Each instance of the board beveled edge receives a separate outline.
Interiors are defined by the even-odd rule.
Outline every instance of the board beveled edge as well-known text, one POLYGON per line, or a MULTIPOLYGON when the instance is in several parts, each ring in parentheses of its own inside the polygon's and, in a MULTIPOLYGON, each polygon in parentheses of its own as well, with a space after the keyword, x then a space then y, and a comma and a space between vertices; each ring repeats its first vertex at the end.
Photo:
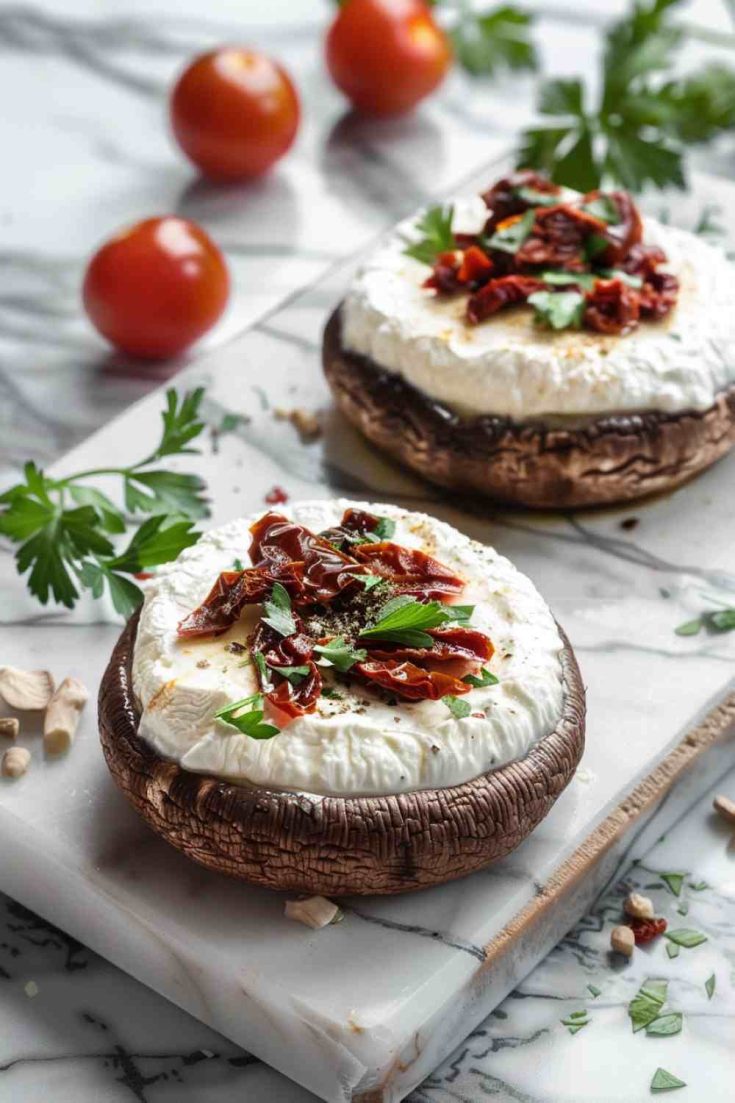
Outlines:
MULTIPOLYGON (((467 987, 478 985, 489 970, 497 965, 511 950, 518 937, 532 934, 554 904, 577 887, 582 879, 596 867, 610 850, 642 816, 658 804, 699 758, 719 742, 724 742, 735 723, 735 689, 710 709, 645 778, 640 781, 557 869, 546 880, 537 895, 484 947, 485 959, 470 979, 467 987)), ((402 1095, 394 1095, 390 1089, 397 1074, 405 1074, 412 1062, 402 1061, 399 1055, 379 1086, 351 1095, 352 1103, 388 1103, 404 1097, 413 1088, 409 1083, 402 1095)), ((486 1017, 501 1000, 483 1009, 482 1018, 486 1017)), ((438 1063, 449 1055, 450 1049, 440 1057, 438 1063)), ((468 1035, 478 1024, 474 1024, 467 1029, 468 1035)), ((451 1048, 458 1044, 461 1039, 456 1039, 451 1048)))

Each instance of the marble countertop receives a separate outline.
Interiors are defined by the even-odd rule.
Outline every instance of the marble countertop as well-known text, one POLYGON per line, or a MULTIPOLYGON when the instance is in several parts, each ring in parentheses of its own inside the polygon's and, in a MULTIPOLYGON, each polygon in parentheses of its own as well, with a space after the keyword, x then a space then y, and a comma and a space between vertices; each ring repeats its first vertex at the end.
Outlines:
MULTIPOLYGON (((282 331, 276 308, 346 260, 394 219, 502 154, 530 111, 532 82, 470 85, 459 75, 414 119, 369 128, 348 116, 321 72, 316 46, 325 12, 317 0, 274 0, 249 4, 245 23, 235 0, 217 0, 206 8, 165 0, 151 17, 143 1, 126 5, 126 15, 102 0, 68 0, 62 5, 0 7, 1 82, 8 81, 21 108, 0 120, 6 147, 19 150, 0 181, 3 264, 0 273, 0 472, 6 480, 29 455, 47 464, 164 380, 173 368, 139 368, 109 354, 81 318, 76 299, 83 260, 97 241, 122 222, 156 211, 174 210, 200 220, 224 246, 233 269, 237 293, 225 320, 188 360, 194 366, 253 323, 260 341, 300 350, 301 330, 282 331), (295 152, 268 181, 246 189, 215 189, 196 181, 165 138, 162 98, 171 75, 189 53, 232 37, 257 43, 281 56, 299 80, 307 107, 305 125, 295 152)), ((542 1103, 644 1100, 658 1064, 690 1084, 676 1098, 714 1103, 731 1099, 733 1072, 735 865, 728 835, 708 812, 710 799, 684 784, 668 799, 664 822, 678 821, 660 841, 655 819, 636 841, 636 865, 625 870, 585 919, 438 1071, 409 1097, 415 1103, 466 1103, 484 1098, 542 1103), (681 922, 676 910, 688 904, 686 924, 707 933, 709 942, 670 960, 661 941, 623 970, 606 953, 624 885, 645 885, 674 926, 681 922), (631 1035, 624 1007, 647 974, 670 978, 670 1005, 686 1014, 683 1033, 665 1040, 631 1035), (655 873, 669 868, 688 873, 681 899, 671 895, 655 873), (573 1037, 559 1020, 588 1006, 591 1024, 573 1037), (712 974, 718 979, 710 1000, 703 984, 712 974)), ((3 896, 0 917, 0 1101, 91 1100, 295 1102, 315 1098, 168 1003, 11 899, 3 896)), ((588 68, 597 23, 613 2, 580 16, 570 4, 548 3, 540 11, 545 62, 556 73, 588 68)), ((689 677, 712 687, 722 681, 733 652, 715 647, 688 660, 689 677)), ((719 193, 712 181, 679 207, 693 222, 702 203, 719 193)), ((640 567, 637 545, 622 546, 612 534, 604 553, 640 567)), ((711 26, 727 26, 723 4, 701 3, 694 14, 711 26)), ((708 169, 732 175, 732 151, 724 147, 708 157, 708 169)), ((512 550, 544 536, 517 525, 505 536, 512 550)), ((2 590, 3 621, 23 619, 6 582, 2 590)), ((563 537, 578 556, 591 535, 580 527, 563 537)), ((591 624, 578 643, 593 652, 591 624)), ((31 652, 40 627, 24 629, 31 652)), ((735 796, 735 773, 719 784, 735 796)), ((320 308, 319 283, 307 306, 320 308)), ((643 568, 675 570, 663 561, 643 568)))

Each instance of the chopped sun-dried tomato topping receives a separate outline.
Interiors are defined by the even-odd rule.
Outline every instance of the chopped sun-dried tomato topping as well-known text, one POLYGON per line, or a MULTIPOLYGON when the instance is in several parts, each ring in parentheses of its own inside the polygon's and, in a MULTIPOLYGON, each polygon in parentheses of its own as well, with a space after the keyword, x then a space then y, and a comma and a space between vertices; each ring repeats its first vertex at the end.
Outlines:
MULTIPOLYGON (((472 686, 461 679, 480 671, 495 651, 487 635, 463 624, 443 623, 424 632, 409 632, 405 642, 390 633, 383 638, 363 633, 380 619, 381 610, 396 598, 416 609, 418 603, 447 602, 463 591, 465 581, 431 555, 379 538, 394 527, 390 521, 359 510, 346 510, 339 526, 320 535, 278 513, 267 513, 251 527, 250 568, 222 572, 202 605, 179 622, 178 635, 183 638, 221 634, 237 621, 246 605, 269 605, 268 619, 261 614, 249 643, 256 661, 260 686, 272 713, 281 723, 314 710, 322 689, 319 649, 339 637, 340 645, 354 649, 353 661, 346 669, 351 677, 411 701, 464 695, 472 686), (281 585, 279 623, 273 622, 277 584, 281 585), (383 590, 376 598, 376 584, 383 590)), ((433 626, 441 605, 428 610, 433 626)))
MULTIPOLYGON (((638 326, 640 320, 660 320, 676 306, 679 288, 676 277, 660 269, 667 259, 660 247, 642 244, 643 223, 636 204, 627 192, 595 190, 580 196, 566 196, 562 189, 537 172, 521 169, 499 181, 481 196, 490 213, 481 234, 455 233, 455 250, 439 254, 423 286, 441 296, 467 295, 465 316, 468 324, 478 325, 499 311, 523 303, 536 291, 545 290, 552 294, 575 289, 587 292, 584 309, 569 309, 567 325, 579 325, 606 334, 624 335, 638 326), (633 279, 611 287, 619 272, 640 280, 640 287, 633 279), (564 285, 564 274, 569 273, 569 285, 564 285)), ((543 306, 537 306, 537 318, 542 322, 548 320, 543 306)))
POLYGON ((628 920, 628 924, 632 929, 636 945, 642 945, 650 942, 665 932, 667 928, 667 922, 665 918, 632 918, 628 920))

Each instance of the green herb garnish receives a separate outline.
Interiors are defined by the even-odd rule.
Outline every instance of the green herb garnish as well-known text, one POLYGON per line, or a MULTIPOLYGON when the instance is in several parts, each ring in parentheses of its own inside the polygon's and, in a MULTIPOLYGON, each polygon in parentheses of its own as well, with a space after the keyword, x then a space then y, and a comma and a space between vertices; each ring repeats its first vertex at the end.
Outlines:
POLYGON ((533 207, 550 207, 559 205, 562 201, 559 194, 555 194, 539 191, 530 187, 520 187, 515 190, 515 195, 519 198, 533 207))
POLYGON ((356 663, 364 661, 367 657, 367 650, 355 648, 348 644, 343 637, 336 637, 324 645, 315 645, 314 650, 331 663, 340 673, 347 673, 356 663))
POLYGON ((593 273, 574 273, 561 270, 548 270, 541 273, 540 279, 551 286, 558 286, 567 287, 578 286, 582 288, 586 291, 592 291, 597 280, 597 276, 593 273))
POLYGON ((566 1018, 559 1021, 568 1028, 570 1033, 573 1035, 590 1023, 587 1010, 580 1010, 572 1013, 566 1018))
POLYGON ((531 233, 535 220, 535 211, 532 209, 527 211, 519 218, 515 220, 510 224, 495 231, 487 243, 487 248, 513 254, 517 253, 531 233))
POLYGON ((620 269, 601 269, 599 274, 602 278, 611 280, 616 279, 633 288, 640 289, 643 285, 643 281, 641 277, 631 275, 620 269))
POLYGON ((373 574, 366 574, 357 576, 364 587, 365 592, 369 592, 377 586, 386 581, 386 579, 381 576, 373 574))
POLYGON ((161 438, 156 448, 140 462, 129 466, 91 469, 61 478, 50 478, 31 461, 24 466, 24 481, 0 494, 0 533, 19 545, 15 558, 19 574, 28 573, 27 586, 44 606, 51 599, 72 609, 79 597, 79 587, 88 589, 98 598, 107 586, 116 611, 128 617, 142 601, 142 591, 128 576, 175 559, 183 549, 195 543, 199 536, 191 522, 209 513, 203 496, 204 482, 197 476, 157 469, 152 466, 164 457, 196 451, 188 446, 204 427, 198 416, 203 390, 197 389, 179 398, 174 390, 167 391, 161 438), (121 478, 127 512, 154 514, 134 535, 125 550, 117 554, 110 537, 127 532, 129 522, 116 504, 96 487, 85 485, 85 480, 112 475, 121 478))
POLYGON ((266 599, 264 603, 264 614, 262 620, 282 636, 287 637, 293 635, 296 631, 296 624, 292 612, 290 596, 284 586, 280 582, 275 582, 272 589, 270 598, 266 599))
POLYGON ((263 694, 255 693, 223 708, 215 713, 215 717, 227 724, 234 727, 243 734, 255 739, 269 739, 280 733, 280 729, 273 725, 263 721, 263 694), (234 715, 247 706, 252 706, 248 711, 238 715, 234 715))
POLYGON ((681 1012, 672 1012, 665 1015, 660 1015, 646 1026, 646 1034, 650 1036, 671 1036, 679 1033, 682 1029, 683 1017, 681 1012))
POLYGON ((441 699, 456 719, 461 719, 470 715, 471 711, 471 707, 468 702, 459 697, 448 695, 441 699))
POLYGON ((479 675, 471 674, 466 675, 462 680, 473 687, 480 688, 492 685, 498 684, 499 679, 487 669, 483 668, 479 675))
POLYGON ((582 323, 585 301, 583 296, 576 291, 560 292, 537 291, 530 295, 527 301, 534 309, 536 322, 545 325, 554 330, 561 330, 567 328, 579 328, 582 323))
POLYGON ((649 183, 660 188, 685 185, 681 153, 689 143, 709 141, 720 132, 735 127, 735 73, 728 65, 711 63, 690 74, 667 80, 667 70, 677 63, 677 50, 683 41, 684 30, 671 19, 678 0, 637 0, 630 13, 606 31, 598 99, 590 100, 580 79, 559 79, 546 82, 540 92, 539 111, 548 118, 546 125, 533 127, 524 133, 516 164, 548 171, 555 182, 588 191, 614 181, 636 193, 649 183))
POLYGON ((674 959, 678 957, 680 953, 681 948, 680 946, 670 942, 666 942, 666 948, 667 954, 670 959, 674 959))
POLYGON ((693 948, 708 941, 708 937, 702 933, 693 929, 683 928, 664 932, 664 937, 673 943, 684 948, 693 948))
POLYGON ((388 602, 383 607, 377 620, 373 625, 361 631, 360 637, 364 639, 378 639, 417 648, 431 648, 435 641, 425 630, 437 627, 454 619, 451 607, 447 607, 436 601, 423 603, 407 595, 400 595, 388 602))
POLYGON ((232 567, 232 570, 236 571, 241 572, 245 569, 241 559, 239 557, 234 559, 232 567))
POLYGON ((263 654, 259 652, 255 652, 253 656, 255 664, 258 670, 260 677, 260 682, 261 686, 264 690, 269 691, 272 689, 272 684, 270 681, 266 662, 263 654))
POLYGON ((281 675, 294 685, 300 684, 311 672, 309 666, 305 665, 291 666, 279 666, 271 665, 270 668, 281 675))
POLYGON ((705 989, 709 1000, 711 1000, 714 994, 716 986, 716 975, 712 974, 705 982, 705 989))
POLYGON ((526 12, 508 5, 503 5, 489 12, 475 13, 468 4, 459 8, 459 22, 450 32, 457 60, 462 67, 473 76, 488 76, 503 68, 515 71, 525 69, 532 70, 537 67, 537 54, 529 35, 532 20, 532 16, 526 12))
POLYGON ((332 687, 326 686, 321 689, 321 696, 331 700, 343 700, 342 695, 335 689, 332 687))
POLYGON ((380 541, 386 541, 391 539, 395 532, 396 526, 396 521, 385 516, 379 516, 377 525, 374 530, 374 534, 378 537, 380 541))
POLYGON ((601 989, 596 986, 592 984, 587 984, 587 990, 589 991, 593 998, 597 998, 601 993, 601 989))
POLYGON ((603 194, 585 204, 580 208, 586 213, 602 222, 611 225, 615 225, 619 224, 620 220, 618 209, 611 197, 603 194))
POLYGON ((429 266, 433 265, 439 253, 454 251, 458 247, 452 230, 452 222, 454 209, 451 205, 446 207, 440 206, 431 207, 424 212, 416 225, 416 229, 422 236, 419 240, 409 242, 404 249, 404 253, 429 266))
POLYGON ((687 1086, 685 1082, 681 1080, 666 1070, 659 1067, 654 1074, 650 1086, 651 1093, 660 1093, 675 1090, 687 1086))
POLYGON ((668 889, 674 896, 679 897, 680 895, 684 880, 688 872, 660 872, 658 875, 668 889))
POLYGON ((645 1028, 659 1016, 666 1001, 668 986, 667 982, 663 980, 647 979, 627 1008, 632 1023, 633 1033, 645 1028))
POLYGON ((707 882, 703 880, 701 880, 695 883, 691 882, 689 884, 689 888, 697 892, 706 890, 709 886, 707 882))
POLYGON ((697 618, 690 620, 679 625, 674 630, 677 635, 682 636, 692 636, 699 633, 703 626, 703 617, 697 617, 697 618))

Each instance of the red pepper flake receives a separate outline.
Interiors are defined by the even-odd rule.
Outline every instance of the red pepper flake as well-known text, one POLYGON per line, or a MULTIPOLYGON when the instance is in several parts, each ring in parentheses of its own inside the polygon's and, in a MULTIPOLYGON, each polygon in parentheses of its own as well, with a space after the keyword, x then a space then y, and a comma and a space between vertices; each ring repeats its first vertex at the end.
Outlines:
POLYGON ((266 503, 270 505, 283 504, 287 502, 289 498, 289 496, 285 490, 280 486, 276 485, 266 494, 264 499, 266 503))
POLYGON ((148 580, 154 577, 153 572, 141 571, 134 573, 133 577, 139 581, 143 581, 148 580))
POLYGON ((667 928, 667 921, 663 918, 654 918, 650 919, 640 918, 632 918, 628 924, 633 931, 635 942, 637 946, 651 942, 665 932, 667 928))

